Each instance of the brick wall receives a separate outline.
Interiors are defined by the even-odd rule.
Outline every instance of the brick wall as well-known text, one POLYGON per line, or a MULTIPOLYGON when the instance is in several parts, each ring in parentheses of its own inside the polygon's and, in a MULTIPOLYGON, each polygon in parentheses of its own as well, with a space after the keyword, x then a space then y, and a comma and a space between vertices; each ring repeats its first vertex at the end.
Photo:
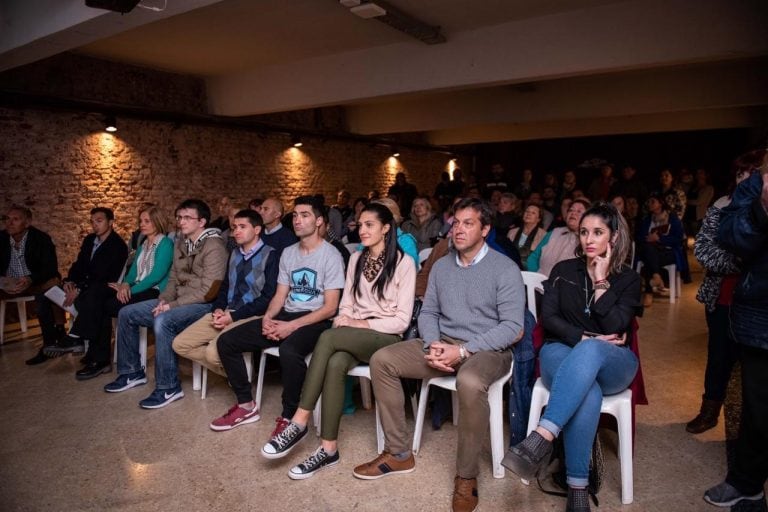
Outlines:
POLYGON ((115 209, 117 231, 125 237, 136 227, 135 211, 143 201, 159 203, 170 216, 176 204, 186 197, 201 197, 214 208, 219 196, 229 195, 237 206, 245 206, 252 197, 279 196, 286 204, 297 195, 321 192, 332 204, 337 189, 348 188, 354 197, 376 188, 384 193, 394 180, 395 173, 402 170, 420 191, 431 193, 448 161, 448 155, 432 152, 403 149, 399 160, 390 159, 388 148, 332 140, 306 139, 302 149, 290 148, 289 137, 278 134, 265 135, 228 127, 192 125, 118 118, 119 131, 113 135, 103 131, 102 115, 30 109, 0 108, 0 210, 4 211, 12 203, 26 204, 34 211, 34 225, 51 234, 57 246, 61 271, 65 274, 76 255, 81 239, 89 232, 88 211, 97 204, 115 209))

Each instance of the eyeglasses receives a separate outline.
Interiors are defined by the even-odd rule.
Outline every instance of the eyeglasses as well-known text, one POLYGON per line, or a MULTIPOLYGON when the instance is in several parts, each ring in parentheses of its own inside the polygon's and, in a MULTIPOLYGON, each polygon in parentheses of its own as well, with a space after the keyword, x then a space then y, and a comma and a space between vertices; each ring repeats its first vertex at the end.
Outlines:
POLYGON ((183 216, 176 216, 175 218, 177 222, 188 221, 199 220, 200 218, 193 217, 185 215, 183 216))

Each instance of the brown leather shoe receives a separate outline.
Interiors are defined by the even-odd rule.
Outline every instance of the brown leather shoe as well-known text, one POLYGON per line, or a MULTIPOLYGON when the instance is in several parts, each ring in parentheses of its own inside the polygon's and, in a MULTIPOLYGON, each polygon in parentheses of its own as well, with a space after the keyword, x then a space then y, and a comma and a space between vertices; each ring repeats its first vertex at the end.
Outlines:
POLYGON ((477 487, 477 478, 467 479, 462 478, 457 475, 454 481, 454 491, 452 505, 453 512, 472 512, 476 510, 479 502, 477 487))
POLYGON ((352 474, 359 479, 372 480, 393 474, 404 473, 409 473, 415 470, 415 460, 412 453, 405 461, 400 461, 393 455, 385 451, 370 462, 355 467, 352 474))

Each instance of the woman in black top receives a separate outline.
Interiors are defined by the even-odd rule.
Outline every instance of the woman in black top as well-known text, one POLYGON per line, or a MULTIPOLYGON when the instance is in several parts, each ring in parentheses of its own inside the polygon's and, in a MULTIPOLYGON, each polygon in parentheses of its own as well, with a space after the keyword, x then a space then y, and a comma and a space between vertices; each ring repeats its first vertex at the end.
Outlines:
POLYGON ((596 433, 603 396, 621 392, 631 384, 638 367, 637 358, 628 346, 632 322, 640 303, 641 284, 639 275, 624 263, 631 245, 627 223, 612 204, 600 202, 585 212, 580 221, 579 233, 580 243, 576 250, 576 258, 560 262, 553 269, 545 286, 541 317, 545 333, 545 343, 540 354, 542 381, 551 392, 548 406, 536 430, 519 444, 510 449, 503 461, 504 465, 524 478, 531 479, 549 459, 554 438, 563 431, 568 489, 567 511, 589 511, 587 489, 591 449, 596 433))

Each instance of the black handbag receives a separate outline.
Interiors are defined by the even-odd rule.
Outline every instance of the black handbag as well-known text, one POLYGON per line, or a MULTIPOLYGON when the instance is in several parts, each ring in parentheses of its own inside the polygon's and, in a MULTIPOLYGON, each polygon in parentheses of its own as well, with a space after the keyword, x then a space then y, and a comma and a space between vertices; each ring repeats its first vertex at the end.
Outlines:
POLYGON ((416 297, 414 304, 412 315, 409 326, 403 335, 403 340, 407 340, 414 339, 419 337, 418 326, 418 317, 420 313, 422 305, 422 301, 416 297))

